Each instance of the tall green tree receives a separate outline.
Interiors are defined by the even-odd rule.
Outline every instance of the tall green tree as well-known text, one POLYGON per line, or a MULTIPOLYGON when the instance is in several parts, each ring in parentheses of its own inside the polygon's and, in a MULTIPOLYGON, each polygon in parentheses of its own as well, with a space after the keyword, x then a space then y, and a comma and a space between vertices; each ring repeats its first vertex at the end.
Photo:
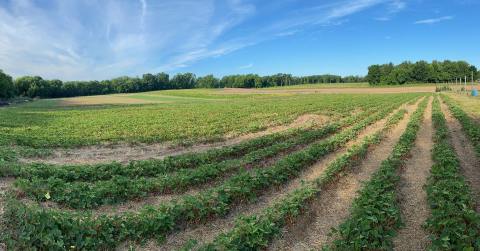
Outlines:
POLYGON ((12 77, 6 74, 1 70, 0 71, 0 99, 5 99, 13 97, 15 94, 15 87, 13 82, 12 77))

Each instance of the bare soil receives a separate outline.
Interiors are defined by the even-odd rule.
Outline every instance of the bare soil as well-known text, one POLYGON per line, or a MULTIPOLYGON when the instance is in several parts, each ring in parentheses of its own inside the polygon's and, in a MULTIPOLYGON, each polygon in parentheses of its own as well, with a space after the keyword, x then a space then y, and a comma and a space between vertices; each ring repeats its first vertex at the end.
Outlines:
POLYGON ((422 226, 428 218, 430 212, 427 200, 427 195, 424 189, 431 168, 433 164, 431 153, 433 146, 433 131, 431 115, 432 115, 432 99, 431 99, 424 114, 424 120, 416 138, 415 146, 411 152, 412 155, 401 170, 400 177, 400 182, 397 188, 399 197, 402 218, 405 226, 398 231, 398 235, 393 240, 395 250, 426 250, 429 244, 429 235, 422 226))
MULTIPOLYGON (((234 220, 241 215, 251 215, 261 212, 262 210, 280 200, 290 192, 297 188, 305 181, 310 181, 321 175, 328 165, 334 160, 342 154, 346 152, 351 145, 359 143, 367 136, 372 134, 382 128, 388 119, 385 118, 366 128, 358 137, 347 144, 347 146, 323 157, 313 166, 304 172, 297 178, 293 179, 285 185, 268 189, 253 203, 239 203, 226 217, 209 220, 208 222, 200 225, 187 226, 185 230, 177 232, 168 236, 165 242, 159 245, 154 241, 149 242, 145 247, 138 247, 138 250, 175 250, 181 248, 184 244, 193 239, 205 244, 212 240, 218 235, 231 229, 234 225, 234 220)), ((128 244, 119 248, 119 250, 127 250, 128 244)), ((414 109, 410 105, 407 110, 414 109)))
POLYGON ((346 220, 350 214, 350 208, 353 201, 362 187, 362 184, 367 181, 371 176, 379 167, 382 161, 388 157, 394 146, 405 129, 411 115, 415 109, 418 103, 408 107, 408 115, 396 126, 387 134, 380 144, 374 147, 368 154, 366 158, 337 180, 324 187, 319 197, 315 198, 310 204, 307 211, 297 220, 288 225, 284 230, 281 238, 276 239, 269 248, 269 250, 319 250, 326 244, 334 240, 335 236, 329 234, 334 227, 336 227, 346 220))
POLYGON ((158 159, 162 159, 168 156, 173 156, 191 152, 201 152, 216 148, 238 144, 243 141, 278 132, 285 131, 289 129, 306 127, 319 126, 324 124, 329 121, 329 118, 323 115, 311 114, 306 114, 299 117, 291 123, 286 125, 272 127, 266 130, 254 133, 251 133, 236 137, 229 136, 227 135, 224 141, 211 143, 199 144, 191 146, 179 146, 172 143, 144 144, 130 145, 132 144, 100 145, 84 147, 72 149, 58 149, 54 150, 52 155, 40 158, 26 158, 20 159, 21 162, 26 163, 38 162, 54 164, 85 164, 106 163, 115 161, 122 163, 127 163, 133 160, 158 159))
POLYGON ((473 197, 476 203, 476 211, 480 213, 480 161, 476 154, 473 146, 470 140, 466 136, 463 131, 461 124, 453 117, 450 111, 446 105, 442 102, 442 109, 445 115, 447 122, 448 127, 451 134, 451 141, 456 153, 459 158, 460 162, 461 171, 463 175, 468 183, 472 191, 473 197))

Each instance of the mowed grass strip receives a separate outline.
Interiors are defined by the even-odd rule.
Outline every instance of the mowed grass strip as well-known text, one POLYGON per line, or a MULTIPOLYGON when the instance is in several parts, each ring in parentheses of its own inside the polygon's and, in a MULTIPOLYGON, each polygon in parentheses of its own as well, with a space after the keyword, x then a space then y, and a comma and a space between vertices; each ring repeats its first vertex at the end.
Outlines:
POLYGON ((429 99, 427 98, 422 101, 417 109, 412 115, 406 129, 395 146, 391 154, 381 165, 378 170, 360 192, 358 197, 354 200, 351 211, 351 216, 333 232, 338 237, 333 243, 324 247, 327 250, 389 250, 393 248, 392 238, 396 235, 396 231, 401 225, 400 210, 397 200, 396 187, 399 180, 397 169, 405 163, 405 160, 413 146, 429 99))
POLYGON ((136 212, 129 212, 116 215, 93 215, 88 212, 74 212, 42 208, 36 205, 29 205, 12 198, 7 201, 5 213, 5 225, 4 238, 7 245, 19 249, 32 248, 53 250, 69 248, 93 250, 104 249, 114 249, 121 241, 155 238, 161 238, 186 224, 195 224, 227 213, 238 203, 244 202, 254 198, 270 187, 282 184, 299 175, 302 170, 307 168, 323 156, 341 147, 354 138, 367 126, 383 118, 396 108, 392 106, 384 108, 382 112, 371 116, 349 128, 321 142, 313 144, 300 151, 292 153, 278 161, 271 167, 254 170, 250 172, 242 172, 230 178, 221 185, 204 191, 194 196, 186 195, 175 201, 157 206, 147 206, 136 212))
POLYGON ((450 134, 446 122, 445 116, 441 110, 439 101, 436 97, 433 104, 433 109, 432 118, 435 130, 433 154, 433 159, 435 163, 431 169, 431 174, 428 181, 426 189, 431 210, 431 214, 426 223, 426 227, 431 233, 432 244, 430 248, 433 250, 480 250, 480 215, 475 212, 475 206, 470 189, 460 172, 460 162, 450 141, 450 134))

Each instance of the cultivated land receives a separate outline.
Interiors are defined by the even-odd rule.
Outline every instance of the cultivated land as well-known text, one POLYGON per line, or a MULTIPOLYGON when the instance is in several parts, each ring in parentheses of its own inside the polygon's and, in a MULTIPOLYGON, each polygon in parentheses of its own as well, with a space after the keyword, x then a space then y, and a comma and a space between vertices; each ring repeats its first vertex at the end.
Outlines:
POLYGON ((435 86, 380 87, 370 88, 364 84, 345 84, 340 86, 322 85, 291 86, 287 88, 160 91, 141 93, 42 100, 0 108, 0 250, 298 250, 480 250, 480 133, 478 99, 453 92, 435 93, 435 86))

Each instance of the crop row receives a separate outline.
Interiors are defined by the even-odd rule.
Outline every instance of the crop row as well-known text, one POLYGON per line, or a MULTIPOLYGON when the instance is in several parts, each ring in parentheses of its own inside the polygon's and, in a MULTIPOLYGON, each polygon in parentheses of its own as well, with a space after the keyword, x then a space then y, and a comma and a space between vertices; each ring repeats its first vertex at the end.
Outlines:
POLYGON ((442 98, 448 106, 454 116, 461 124, 464 131, 468 136, 475 148, 476 153, 480 158, 480 125, 474 122, 471 117, 470 117, 456 104, 454 102, 451 98, 446 95, 442 95, 442 98))
MULTIPOLYGON (((20 177, 28 179, 36 177, 45 179, 50 178, 62 179, 66 182, 79 181, 91 182, 101 180, 108 180, 115 176, 136 177, 149 177, 181 169, 186 169, 209 164, 225 160, 237 158, 255 151, 292 138, 298 137, 303 133, 310 131, 312 129, 296 129, 296 130, 268 135, 253 139, 231 146, 214 149, 199 153, 188 153, 176 156, 171 156, 167 157, 162 160, 153 160, 133 161, 126 165, 121 164, 116 162, 112 163, 91 165, 53 165, 38 163, 27 165, 10 165, 9 170, 4 172, 9 173, 13 176, 20 177)), ((380 102, 373 102, 365 107, 365 111, 348 117, 338 122, 334 122, 321 129, 323 133, 327 134, 335 132, 340 128, 350 125, 370 114, 379 108, 383 104, 380 102)), ((401 97, 397 97, 396 101, 400 100, 401 97)))
POLYGON ((381 163, 379 170, 374 173, 371 179, 362 189, 359 195, 354 201, 351 210, 351 216, 337 228, 334 233, 337 239, 329 246, 325 249, 340 250, 377 250, 392 249, 392 238, 395 234, 397 229, 401 226, 400 210, 397 203, 396 186, 399 180, 397 169, 405 163, 405 160, 413 146, 426 108, 428 99, 424 99, 420 104, 418 108, 412 115, 407 127, 397 143, 389 157, 381 163))
POLYGON ((272 186, 283 184, 292 178, 298 176, 301 171, 310 166, 323 156, 343 146, 349 141, 354 138, 367 126, 384 117, 395 108, 389 107, 383 109, 378 113, 367 118, 321 142, 315 143, 302 150, 287 155, 268 168, 255 169, 248 172, 242 171, 231 177, 221 185, 203 191, 196 195, 185 195, 177 200, 157 206, 146 206, 136 212, 130 212, 113 215, 93 215, 88 212, 74 212, 42 208, 38 205, 26 204, 13 198, 7 201, 5 213, 5 233, 7 245, 21 249, 35 247, 41 249, 55 250, 70 247, 74 249, 112 249, 120 242, 130 239, 160 238, 186 224, 193 224, 218 216, 226 214, 236 204, 254 198, 264 190, 272 186))
POLYGON ((432 234, 431 250, 480 250, 480 215, 475 212, 474 205, 470 189, 459 171, 460 163, 454 149, 451 144, 449 133, 444 115, 441 110, 438 99, 434 99, 432 118, 435 130, 433 156, 434 164, 431 169, 431 173, 426 187, 428 199, 431 210, 431 214, 427 221, 426 227, 432 234))
POLYGON ((260 214, 248 216, 243 216, 237 219, 234 226, 231 230, 216 237, 214 241, 198 249, 201 250, 256 250, 267 247, 271 239, 280 233, 281 228, 285 225, 287 221, 294 221, 294 218, 299 215, 313 198, 320 196, 323 188, 326 184, 333 182, 338 178, 340 173, 344 172, 351 168, 360 160, 366 156, 370 147, 380 142, 388 130, 399 122, 404 117, 406 110, 402 109, 389 118, 387 122, 383 128, 372 135, 367 136, 360 144, 352 146, 348 151, 337 158, 329 165, 321 176, 310 182, 305 183, 304 185, 288 194, 281 200, 263 210, 260 214))

